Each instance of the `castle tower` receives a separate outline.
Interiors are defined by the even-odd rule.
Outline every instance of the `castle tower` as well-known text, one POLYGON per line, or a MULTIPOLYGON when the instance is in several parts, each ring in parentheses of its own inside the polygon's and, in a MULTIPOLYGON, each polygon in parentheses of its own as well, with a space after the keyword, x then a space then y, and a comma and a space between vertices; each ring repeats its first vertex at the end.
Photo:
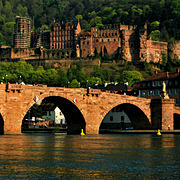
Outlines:
POLYGON ((81 33, 81 26, 79 20, 78 21, 76 28, 75 34, 78 35, 81 33))
POLYGON ((139 59, 143 61, 147 60, 147 23, 146 25, 145 23, 144 28, 142 28, 139 30, 140 42, 140 46, 139 59))
POLYGON ((21 17, 17 16, 16 18, 16 22, 14 26, 14 30, 13 43, 13 47, 16 48, 29 48, 31 44, 31 21, 30 19, 25 17, 21 17))

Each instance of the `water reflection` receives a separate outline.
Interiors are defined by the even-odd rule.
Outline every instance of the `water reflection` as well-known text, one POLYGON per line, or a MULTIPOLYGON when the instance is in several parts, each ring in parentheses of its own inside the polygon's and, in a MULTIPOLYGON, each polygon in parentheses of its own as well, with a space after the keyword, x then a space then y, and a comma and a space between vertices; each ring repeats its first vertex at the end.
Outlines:
POLYGON ((167 177, 175 179, 179 179, 180 175, 179 169, 180 167, 180 135, 163 135, 161 138, 153 135, 109 135, 87 136, 68 136, 64 134, 24 134, 17 136, 12 136, 6 135, 0 136, 0 179, 62 179, 130 179, 167 179, 167 177))

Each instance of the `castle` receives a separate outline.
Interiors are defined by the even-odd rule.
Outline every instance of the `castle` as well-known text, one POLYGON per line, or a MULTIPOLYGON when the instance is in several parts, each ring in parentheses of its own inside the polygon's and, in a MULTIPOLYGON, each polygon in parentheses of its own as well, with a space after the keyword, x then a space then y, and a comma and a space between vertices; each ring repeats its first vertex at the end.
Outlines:
POLYGON ((168 42, 153 41, 147 37, 147 25, 142 26, 142 27, 126 25, 106 25, 103 30, 96 27, 91 27, 91 32, 82 32, 80 23, 79 21, 75 23, 69 22, 61 24, 54 22, 52 27, 50 31, 38 29, 35 33, 34 28, 34 22, 32 27, 31 18, 21 17, 17 16, 15 25, 14 30, 13 43, 13 47, 1 47, 0 50, 1 57, 0 58, 1 61, 15 61, 21 59, 36 61, 57 60, 79 58, 84 59, 95 56, 97 53, 103 56, 106 54, 111 55, 116 54, 122 59, 128 61, 137 60, 151 62, 162 62, 162 51, 166 54, 168 53, 168 42))

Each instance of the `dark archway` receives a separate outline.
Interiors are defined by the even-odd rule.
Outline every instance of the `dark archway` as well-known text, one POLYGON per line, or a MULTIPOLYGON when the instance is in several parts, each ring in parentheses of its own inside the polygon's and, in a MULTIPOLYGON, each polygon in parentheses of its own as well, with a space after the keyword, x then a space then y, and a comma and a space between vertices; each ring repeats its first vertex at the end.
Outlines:
POLYGON ((0 135, 3 135, 4 133, 4 121, 1 114, 0 115, 0 135))
POLYGON ((86 131, 85 126, 85 120, 79 109, 78 109, 76 105, 67 99, 57 96, 51 96, 43 99, 40 105, 35 104, 35 105, 30 108, 30 112, 28 111, 26 115, 23 120, 23 121, 27 118, 32 118, 32 116, 36 116, 37 112, 36 113, 34 109, 37 109, 39 114, 38 115, 39 117, 43 115, 43 113, 49 109, 54 109, 57 107, 60 109, 65 117, 67 125, 67 134, 80 134, 82 128, 85 132, 86 131))
POLYGON ((103 120, 101 124, 100 129, 106 128, 115 129, 131 129, 140 130, 151 129, 151 125, 148 119, 142 110, 136 106, 128 103, 123 103, 125 104, 121 104, 113 108, 106 116, 103 120), (109 124, 104 123, 105 119, 110 112, 111 114, 111 116, 109 116, 109 124), (115 115, 116 116, 115 118, 117 122, 113 122, 114 120, 113 116, 115 115), (125 116, 124 117, 124 118, 121 117, 125 116), (127 117, 127 118, 125 117, 126 115, 127 117), (129 119, 130 121, 127 120, 129 119))
POLYGON ((174 114, 174 128, 175 130, 179 130, 180 128, 180 114, 174 114))

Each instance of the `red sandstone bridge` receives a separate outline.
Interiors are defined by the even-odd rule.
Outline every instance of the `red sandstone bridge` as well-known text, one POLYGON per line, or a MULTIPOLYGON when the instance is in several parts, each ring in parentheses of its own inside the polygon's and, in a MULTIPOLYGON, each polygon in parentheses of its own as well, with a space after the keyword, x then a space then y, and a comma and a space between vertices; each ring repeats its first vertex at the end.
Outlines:
POLYGON ((152 100, 138 97, 123 95, 101 92, 101 90, 94 89, 90 89, 89 92, 85 89, 81 89, 52 87, 46 87, 32 86, 13 84, 0 84, 0 111, 1 115, 0 126, 4 134, 20 134, 21 130, 22 122, 24 117, 28 111, 35 103, 34 98, 38 97, 39 101, 46 99, 50 99, 59 103, 61 109, 67 120, 68 128, 69 133, 72 133, 83 128, 86 134, 98 134, 100 126, 104 118, 109 111, 113 108, 117 106, 121 106, 121 107, 129 117, 135 129, 157 129, 159 128, 165 130, 169 128, 173 131, 175 124, 174 116, 180 114, 180 110, 174 106, 174 100, 170 99, 162 99, 152 100), (77 101, 74 101, 75 97, 77 101))

